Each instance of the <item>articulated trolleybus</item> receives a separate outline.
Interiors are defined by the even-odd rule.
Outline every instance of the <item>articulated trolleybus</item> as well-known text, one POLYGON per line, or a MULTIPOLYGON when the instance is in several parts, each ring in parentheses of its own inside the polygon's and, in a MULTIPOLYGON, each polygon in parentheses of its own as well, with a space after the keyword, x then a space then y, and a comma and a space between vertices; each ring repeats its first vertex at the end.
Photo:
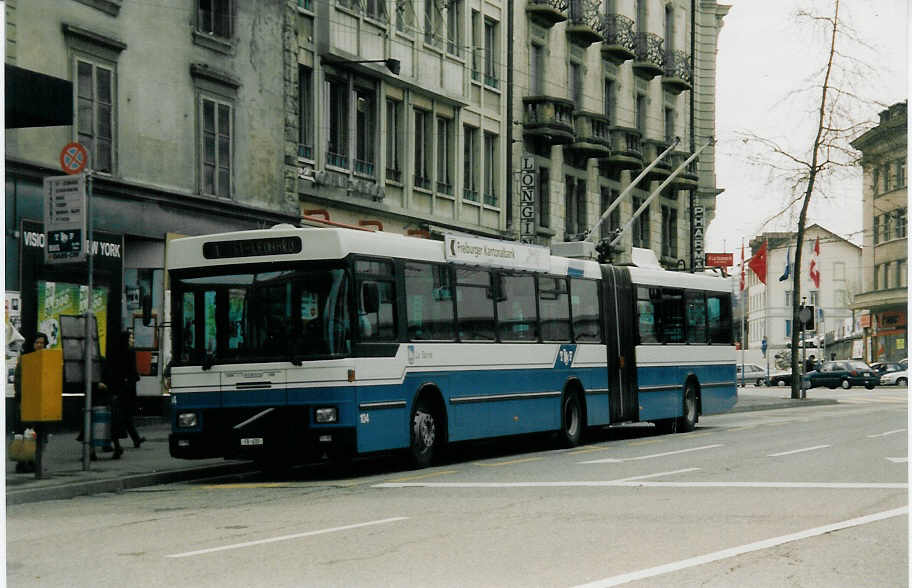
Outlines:
POLYGON ((693 430, 699 416, 732 409, 737 397, 729 286, 725 280, 707 275, 665 271, 658 267, 617 267, 552 255, 544 248, 453 234, 440 241, 340 228, 298 228, 279 224, 276 228, 178 239, 168 243, 173 337, 170 452, 175 458, 246 457, 274 467, 315 458, 403 450, 417 467, 428 466, 446 443, 554 430, 563 446, 578 445, 585 427, 649 420, 668 432, 693 430))

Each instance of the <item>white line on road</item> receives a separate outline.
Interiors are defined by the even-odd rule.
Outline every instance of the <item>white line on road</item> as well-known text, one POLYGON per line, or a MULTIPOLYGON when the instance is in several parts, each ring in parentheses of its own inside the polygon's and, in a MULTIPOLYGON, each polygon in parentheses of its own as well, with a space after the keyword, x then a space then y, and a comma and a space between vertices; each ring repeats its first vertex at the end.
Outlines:
POLYGON ((908 483, 818 482, 644 482, 628 479, 620 480, 598 481, 515 482, 423 482, 401 483, 382 483, 371 486, 375 488, 403 488, 412 487, 435 488, 508 488, 558 487, 639 487, 672 488, 773 488, 796 489, 907 489, 908 483))
POLYGON ((895 463, 907 463, 908 461, 908 457, 903 458, 897 457, 889 457, 885 459, 887 459, 892 462, 895 463))
POLYGON ((870 438, 874 438, 883 437, 893 434, 903 432, 904 432, 908 429, 900 429, 896 430, 893 430, 882 433, 869 435, 866 437, 870 438))
POLYGON ((821 535, 894 517, 906 515, 909 511, 907 506, 806 530, 718 551, 700 556, 637 571, 606 578, 585 584, 579 585, 575 588, 603 588, 640 580, 745 554, 751 552, 778 546, 787 543, 821 535))
POLYGON ((820 449, 831 447, 831 445, 819 445, 816 446, 777 453, 766 455, 769 457, 775 457, 788 455, 820 449))
POLYGON ((388 523, 405 520, 409 517, 395 517, 379 520, 337 527, 282 536, 247 542, 211 548, 176 554, 167 555, 164 557, 175 558, 180 558, 252 546, 323 534, 388 523))
POLYGON ((613 463, 618 463, 648 459, 667 456, 702 450, 714 448, 723 446, 723 444, 715 444, 711 445, 685 449, 661 453, 642 456, 627 458, 608 458, 595 460, 583 461, 577 463, 584 464, 613 463))
POLYGON ((660 477, 682 473, 686 473, 694 471, 697 471, 701 468, 687 468, 683 469, 665 472, 661 472, 652 474, 630 477, 614 480, 616 482, 624 482, 651 478, 660 477))

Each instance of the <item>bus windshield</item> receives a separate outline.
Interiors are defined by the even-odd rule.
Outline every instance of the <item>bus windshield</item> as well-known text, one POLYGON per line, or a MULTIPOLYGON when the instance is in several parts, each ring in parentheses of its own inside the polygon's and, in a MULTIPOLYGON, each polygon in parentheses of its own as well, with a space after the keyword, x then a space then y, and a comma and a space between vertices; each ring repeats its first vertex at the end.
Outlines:
POLYGON ((201 364, 276 361, 291 361, 295 363, 308 359, 345 356, 350 353, 351 343, 349 312, 349 282, 347 272, 340 267, 303 267, 298 265, 290 268, 242 273, 235 267, 225 269, 227 273, 189 275, 182 273, 172 277, 173 299, 176 307, 173 311, 176 348, 173 355, 180 364, 201 364))

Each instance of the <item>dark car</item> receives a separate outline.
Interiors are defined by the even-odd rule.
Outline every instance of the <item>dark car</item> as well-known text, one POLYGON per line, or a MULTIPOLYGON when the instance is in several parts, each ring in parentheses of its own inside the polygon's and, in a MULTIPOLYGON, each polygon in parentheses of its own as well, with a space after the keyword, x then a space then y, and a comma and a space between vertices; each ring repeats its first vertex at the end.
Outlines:
POLYGON ((855 360, 843 360, 841 361, 829 361, 824 363, 816 370, 807 373, 805 377, 809 382, 809 387, 825 386, 832 389, 840 386, 844 389, 848 389, 855 385, 862 385, 871 390, 880 383, 880 375, 870 366, 863 361, 855 360))
POLYGON ((878 374, 883 374, 891 372, 901 371, 905 369, 900 363, 886 362, 880 362, 871 364, 871 368, 878 372, 878 374))

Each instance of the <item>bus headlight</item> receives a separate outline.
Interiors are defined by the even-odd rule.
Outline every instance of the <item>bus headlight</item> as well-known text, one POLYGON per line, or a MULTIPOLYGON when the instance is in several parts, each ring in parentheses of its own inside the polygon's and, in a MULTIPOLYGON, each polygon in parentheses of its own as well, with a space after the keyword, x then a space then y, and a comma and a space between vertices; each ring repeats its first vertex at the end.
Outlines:
POLYGON ((197 413, 193 412, 187 412, 183 413, 179 413, 177 416, 177 423, 178 427, 187 428, 196 427, 198 423, 197 413))
POLYGON ((324 407, 315 409, 315 423, 336 423, 338 419, 337 409, 334 407, 324 407))

